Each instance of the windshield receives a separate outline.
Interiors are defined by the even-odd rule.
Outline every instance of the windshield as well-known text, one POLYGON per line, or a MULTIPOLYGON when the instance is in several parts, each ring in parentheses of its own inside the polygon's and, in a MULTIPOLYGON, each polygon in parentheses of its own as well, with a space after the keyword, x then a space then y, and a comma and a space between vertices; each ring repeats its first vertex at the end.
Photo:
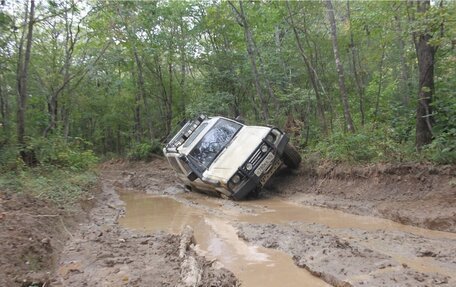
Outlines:
POLYGON ((200 141, 190 153, 189 155, 193 158, 197 160, 200 164, 207 168, 222 150, 231 140, 234 136, 240 129, 243 126, 234 122, 223 119, 220 119, 204 136, 200 141))

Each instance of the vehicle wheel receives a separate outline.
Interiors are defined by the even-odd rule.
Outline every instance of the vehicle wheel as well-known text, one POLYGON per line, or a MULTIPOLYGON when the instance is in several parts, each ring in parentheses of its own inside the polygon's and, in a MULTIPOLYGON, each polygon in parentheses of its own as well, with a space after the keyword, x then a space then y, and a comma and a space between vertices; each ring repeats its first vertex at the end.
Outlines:
POLYGON ((260 186, 258 186, 250 192, 247 196, 247 198, 253 199, 257 199, 258 198, 260 193, 262 189, 262 187, 260 186))
POLYGON ((282 159, 286 166, 293 169, 297 169, 298 168, 301 161, 301 157, 297 150, 291 145, 288 142, 285 147, 282 155, 282 159))

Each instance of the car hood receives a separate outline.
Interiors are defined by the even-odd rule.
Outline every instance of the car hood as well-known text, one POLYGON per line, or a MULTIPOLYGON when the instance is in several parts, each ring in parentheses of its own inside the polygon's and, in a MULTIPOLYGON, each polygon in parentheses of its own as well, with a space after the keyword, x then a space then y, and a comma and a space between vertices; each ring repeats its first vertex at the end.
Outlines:
POLYGON ((221 181, 225 183, 231 178, 238 169, 248 158, 260 144, 263 138, 265 138, 271 129, 267 127, 253 126, 244 126, 237 134, 226 148, 221 153, 204 173, 204 177, 205 177, 221 181))

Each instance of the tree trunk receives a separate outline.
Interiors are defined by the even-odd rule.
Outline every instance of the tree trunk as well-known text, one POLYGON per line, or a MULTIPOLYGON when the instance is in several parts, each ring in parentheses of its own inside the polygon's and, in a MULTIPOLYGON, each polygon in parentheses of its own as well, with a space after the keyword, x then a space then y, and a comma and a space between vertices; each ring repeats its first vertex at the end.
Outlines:
POLYGON ((384 70, 385 47, 385 44, 383 44, 382 47, 382 53, 379 68, 379 80, 377 92, 375 109, 374 116, 374 120, 377 121, 378 114, 379 110, 379 107, 381 92, 383 86, 384 70))
POLYGON ((9 141, 9 105, 7 95, 3 93, 3 89, 2 85, 3 81, 3 77, 0 76, 0 112, 1 118, 0 127, 0 131, 2 131, 5 137, 4 140, 5 142, 9 141))
MULTIPOLYGON (((144 110, 146 115, 148 131, 149 133, 149 139, 151 140, 153 139, 155 135, 153 127, 153 122, 152 117, 147 99, 147 95, 145 86, 144 73, 143 64, 141 60, 137 51, 136 47, 133 48, 134 57, 138 73, 137 83, 138 87, 137 94, 137 99, 140 103, 141 99, 144 105, 144 110)), ((140 116, 139 119, 140 121, 140 116)))
POLYGON ((327 0, 326 3, 331 29, 331 33, 333 46, 333 50, 335 58, 336 67, 338 75, 338 80, 339 84, 341 101, 343 106, 344 112, 344 116, 348 131, 354 133, 355 129, 351 115, 350 110, 347 91, 345 84, 345 80, 343 66, 341 62, 337 40, 337 30, 334 13, 334 9, 331 0, 327 0))
MULTIPOLYGON (((429 42, 432 38, 428 31, 424 31, 414 35, 416 52, 418 61, 419 79, 418 102, 416 110, 416 147, 419 151, 423 146, 432 142, 433 135, 432 130, 433 119, 431 107, 432 99, 434 92, 434 60, 436 51, 436 47, 431 46, 429 42)), ((417 2, 417 12, 424 13, 430 8, 430 1, 428 0, 417 2)))
POLYGON ((409 76, 409 68, 407 64, 406 57, 405 53, 406 53, 404 40, 403 39, 403 31, 401 23, 401 18, 400 20, 399 15, 395 15, 397 37, 397 41, 399 50, 399 54, 401 66, 400 77, 400 85, 401 89, 400 91, 402 95, 401 99, 404 105, 408 107, 410 101, 409 96, 410 91, 409 76))
POLYGON ((254 79, 254 83, 257 93, 258 98, 259 98, 262 109, 262 116, 263 120, 268 121, 270 116, 267 102, 262 90, 259 73, 257 68, 256 57, 256 52, 254 48, 253 38, 252 33, 245 15, 243 7, 243 2, 239 1, 240 8, 239 11, 236 8, 229 0, 228 2, 237 14, 239 19, 239 23, 244 29, 244 33, 249 59, 251 63, 252 71, 252 75, 254 79))
POLYGON ((349 0, 347 0, 347 16, 349 24, 350 36, 350 49, 352 56, 353 74, 354 72, 355 81, 358 93, 359 101, 359 108, 361 116, 361 124, 363 127, 365 123, 364 100, 364 88, 359 75, 357 67, 356 59, 358 58, 357 56, 357 52, 355 46, 353 33, 351 25, 350 11, 350 7, 349 0))
MULTIPOLYGON (((142 130, 141 123, 141 111, 140 107, 141 103, 141 98, 139 90, 139 88, 140 87, 136 87, 136 91, 134 97, 133 115, 134 125, 133 133, 135 141, 138 143, 141 141, 142 130)), ((134 84, 137 86, 139 81, 137 78, 135 66, 131 71, 132 76, 134 84)))
POLYGON ((324 109, 321 98, 320 92, 317 81, 316 77, 316 73, 305 53, 304 49, 302 46, 300 38, 298 32, 296 28, 290 6, 288 0, 286 3, 289 15, 290 23, 294 33, 296 41, 300 54, 307 69, 308 75, 312 86, 315 93, 317 104, 317 113, 320 123, 321 127, 325 134, 327 134, 327 126, 324 109))
POLYGON ((186 55, 185 50, 186 36, 185 38, 186 33, 183 21, 183 17, 181 15, 180 22, 180 43, 179 47, 180 53, 180 71, 181 77, 179 82, 181 94, 180 95, 179 108, 181 117, 184 118, 186 113, 186 95, 187 97, 186 88, 186 55))
POLYGON ((287 86, 288 78, 287 73, 288 75, 288 69, 283 58, 283 56, 281 40, 283 36, 283 32, 281 28, 279 26, 275 26, 275 32, 274 36, 276 49, 276 53, 282 70, 283 75, 280 82, 280 85, 282 92, 285 92, 287 86))
POLYGON ((168 103, 168 107, 166 117, 166 134, 169 134, 171 131, 171 127, 173 115, 172 102, 173 104, 173 66, 171 62, 171 60, 168 64, 169 82, 169 87, 167 103, 168 103))
MULTIPOLYGON (((51 96, 48 101, 48 110, 50 117, 50 121, 43 134, 47 138, 48 133, 54 131, 57 127, 59 119, 59 97, 64 94, 68 87, 70 80, 70 68, 72 60, 74 47, 77 38, 73 38, 72 27, 72 22, 69 21, 67 8, 65 6, 65 10, 63 14, 65 22, 65 32, 64 57, 64 62, 59 72, 61 74, 63 74, 63 78, 62 82, 59 86, 55 88, 51 88, 51 96)), ((62 104, 62 110, 65 109, 69 112, 62 104)), ((64 127, 67 128, 67 125, 64 127)))
POLYGON ((34 15, 35 7, 35 0, 30 0, 30 8, 29 13, 27 4, 26 6, 27 11, 26 14, 26 19, 28 14, 28 21, 26 20, 24 27, 27 26, 27 32, 25 52, 24 56, 22 56, 23 52, 23 37, 19 46, 18 74, 17 77, 18 92, 17 105, 17 135, 18 143, 23 146, 25 143, 24 135, 25 137, 25 116, 27 96, 28 91, 27 89, 29 68, 33 38, 34 15))

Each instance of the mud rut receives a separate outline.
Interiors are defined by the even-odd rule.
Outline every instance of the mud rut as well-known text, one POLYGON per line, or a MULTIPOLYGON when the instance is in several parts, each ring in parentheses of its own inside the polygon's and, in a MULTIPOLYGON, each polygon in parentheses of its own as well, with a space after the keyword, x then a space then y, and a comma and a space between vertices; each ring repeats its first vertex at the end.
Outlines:
POLYGON ((430 230, 401 224, 375 217, 354 215, 335 210, 303 205, 292 195, 279 197, 271 192, 265 192, 260 199, 241 202, 233 202, 194 193, 187 193, 176 180, 165 161, 158 159, 148 164, 111 163, 104 166, 102 192, 98 195, 88 223, 83 225, 64 248, 53 283, 57 286, 337 286, 456 286, 456 233, 430 230))

